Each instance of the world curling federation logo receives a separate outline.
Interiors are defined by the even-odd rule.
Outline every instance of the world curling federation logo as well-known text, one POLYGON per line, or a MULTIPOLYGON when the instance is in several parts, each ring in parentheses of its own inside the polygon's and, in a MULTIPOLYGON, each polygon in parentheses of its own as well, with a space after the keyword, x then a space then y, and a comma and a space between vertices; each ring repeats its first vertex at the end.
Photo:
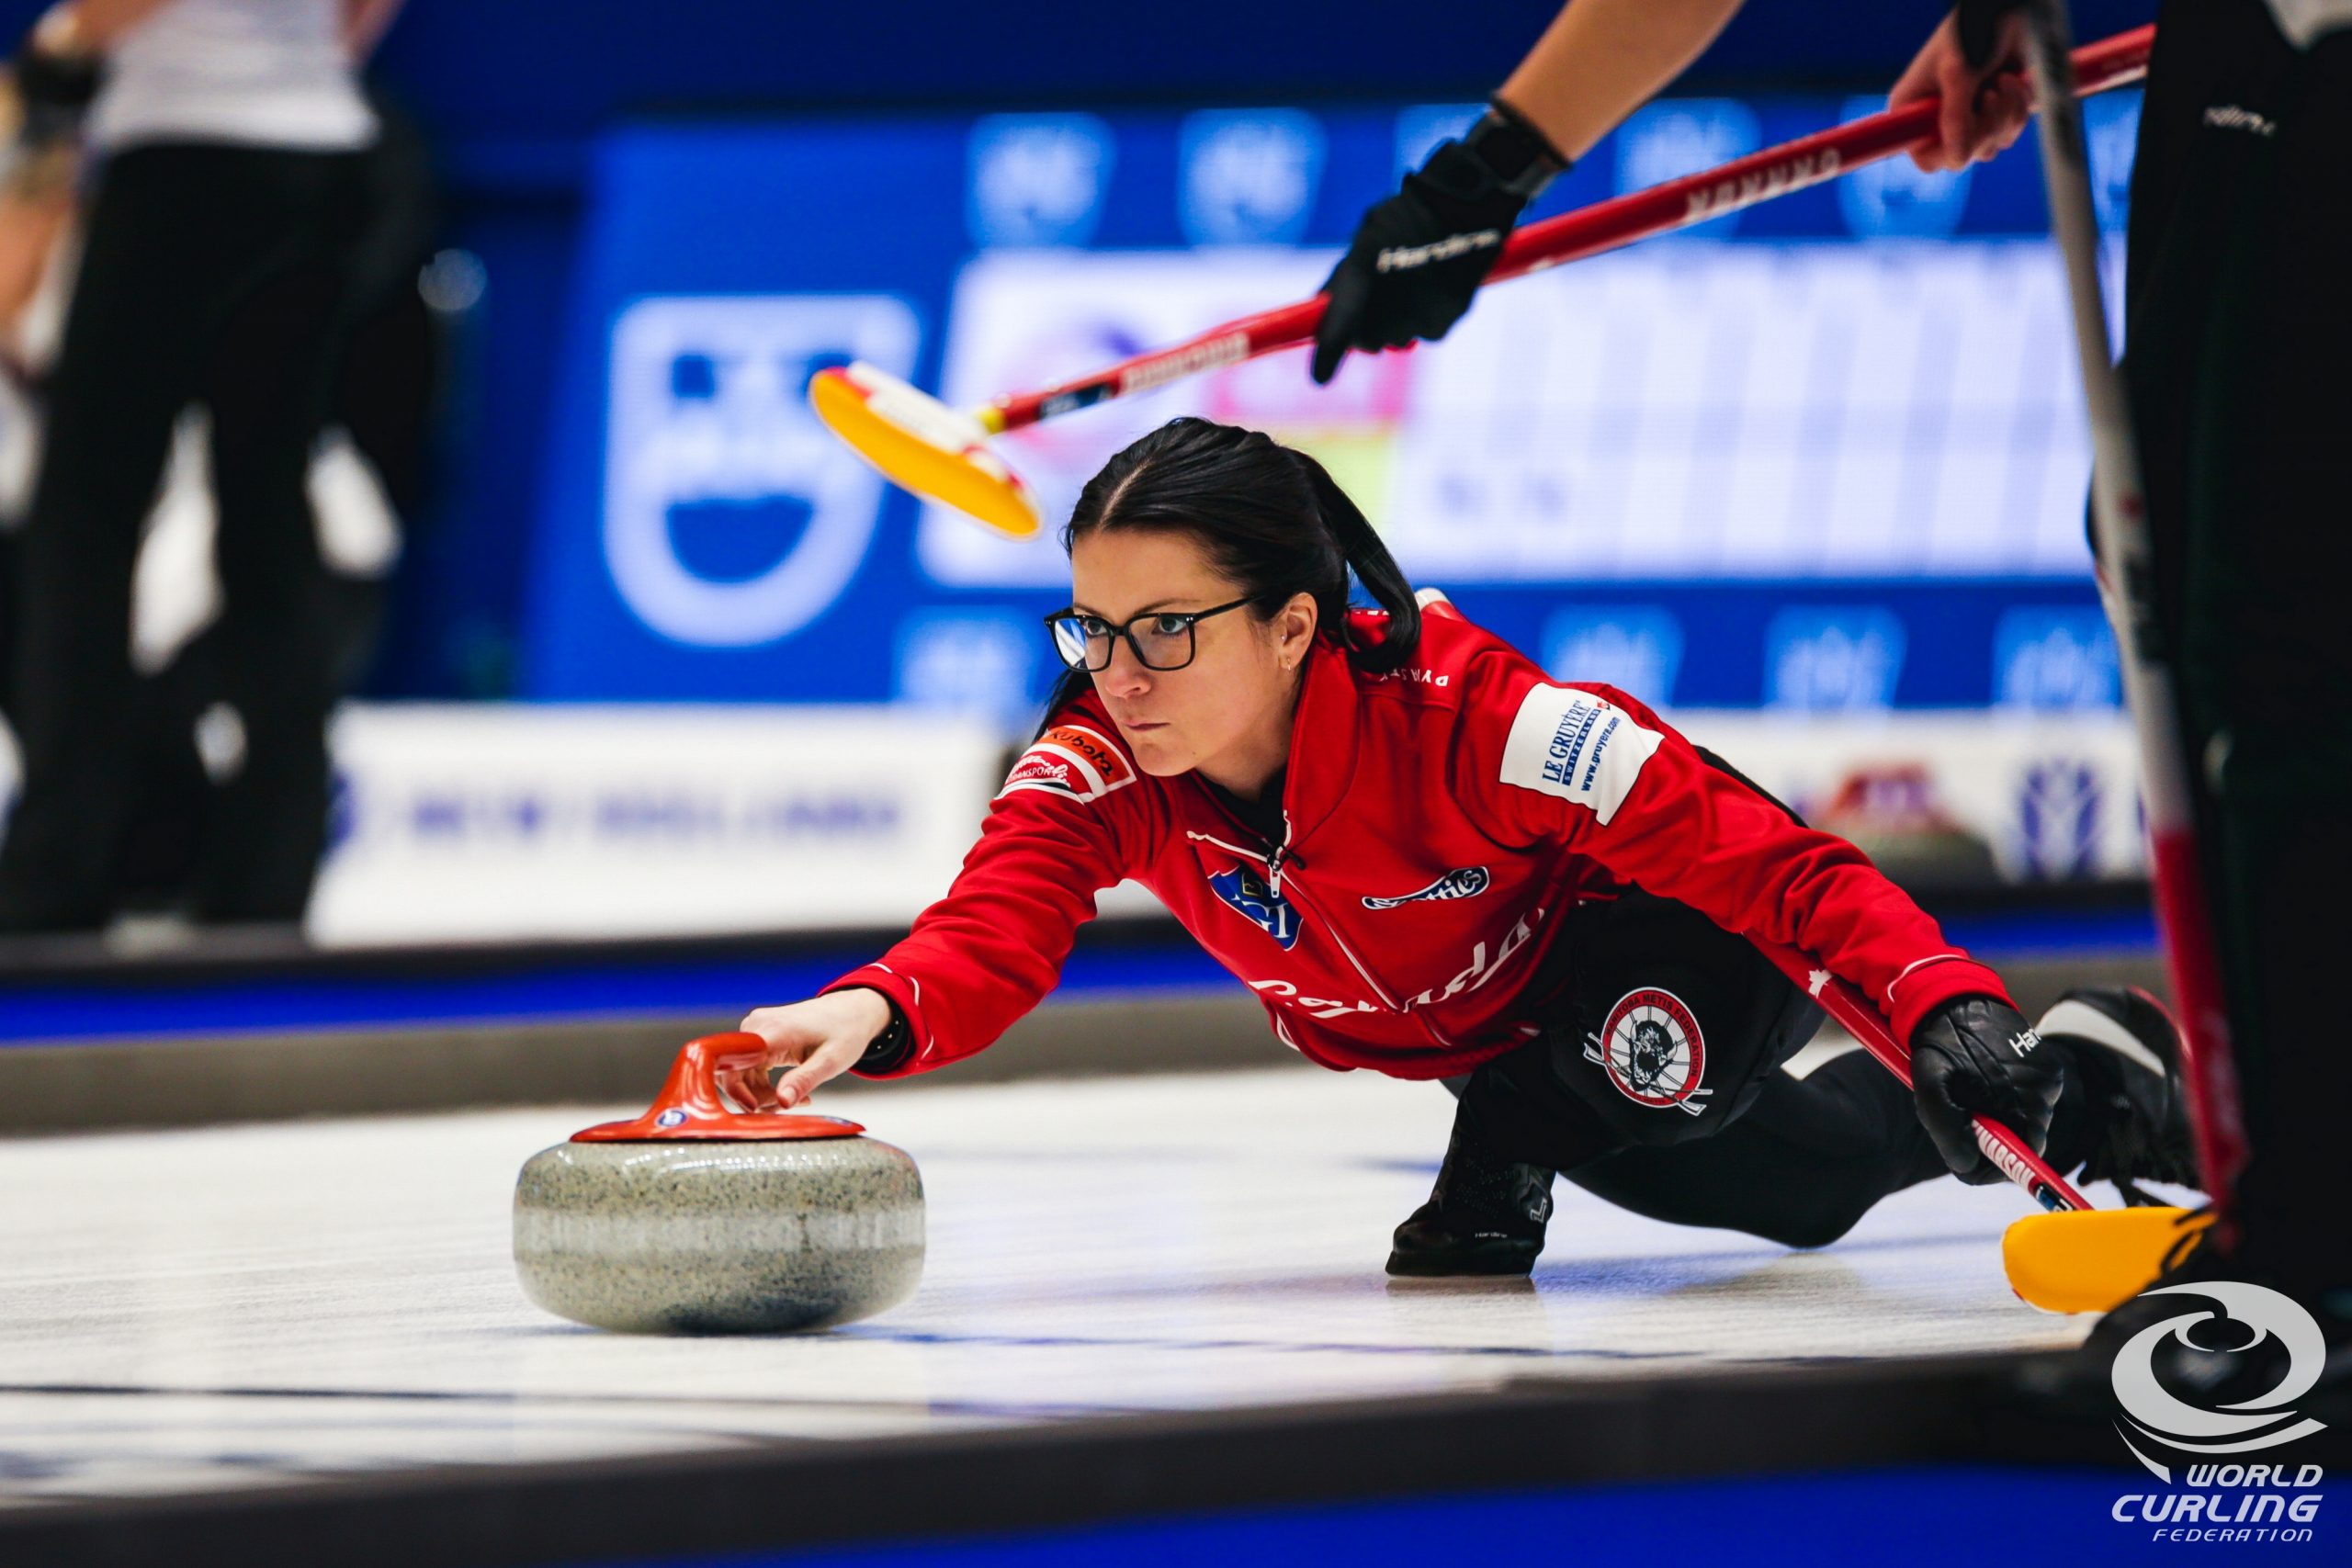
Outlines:
MULTIPOLYGON (((2227 1280, 2159 1287, 2143 1295, 2184 1295, 2184 1311, 2139 1331, 2118 1352, 2111 1373, 2115 1393, 2125 1412, 2124 1423, 2147 1439, 2182 1452, 2206 1456, 2253 1451, 2282 1445, 2324 1429, 2323 1422, 2297 1418, 2291 1406, 2318 1382, 2328 1356, 2324 1337, 2313 1317, 2291 1298, 2265 1287, 2227 1280), (2167 1338, 2194 1352, 2211 1353, 2223 1347, 2199 1343, 2190 1331, 2206 1323, 2236 1322, 2252 1334, 2236 1350, 2250 1350, 2274 1336, 2287 1360, 2279 1382, 2267 1393, 2212 1411, 2179 1400, 2161 1383, 2154 1364, 2155 1356, 2167 1338), (2190 1304, 2199 1298, 2221 1304, 2222 1314, 2190 1304)), ((2169 1483, 2169 1470, 2146 1457, 2124 1432, 2125 1444, 2155 1474, 2169 1483)))
POLYGON ((2135 1459, 2167 1487, 2174 1485, 2174 1470, 2147 1451, 2155 1449, 2206 1461, 2185 1465, 2181 1491, 2126 1495, 2117 1500, 2110 1516, 2120 1522, 2155 1525, 2159 1540, 2212 1541, 2311 1540, 2321 1501, 2322 1466, 2237 1462, 2244 1458, 2319 1433, 2325 1424, 2299 1415, 2293 1406, 2319 1382, 2328 1359, 2324 1336, 2312 1316, 2293 1299, 2270 1289, 2241 1281, 2218 1280, 2153 1288, 2139 1298, 2182 1297, 2181 1311, 2142 1328, 2118 1350, 2111 1371, 2112 1387, 2123 1412, 2116 1429, 2135 1459), (2210 1408, 2183 1400, 2166 1382, 2192 1394, 2224 1356, 2275 1365, 2277 1379, 2267 1391, 2210 1408))
POLYGON ((1676 995, 1661 988, 1648 987, 1632 990, 1615 1003, 1597 1037, 1587 1040, 1585 1058, 1601 1065, 1618 1090, 1637 1103, 1654 1109, 1677 1108, 1694 1117, 1703 1113, 1711 1090, 1702 1087, 1705 1060, 1703 1036, 1694 1015, 1676 995))

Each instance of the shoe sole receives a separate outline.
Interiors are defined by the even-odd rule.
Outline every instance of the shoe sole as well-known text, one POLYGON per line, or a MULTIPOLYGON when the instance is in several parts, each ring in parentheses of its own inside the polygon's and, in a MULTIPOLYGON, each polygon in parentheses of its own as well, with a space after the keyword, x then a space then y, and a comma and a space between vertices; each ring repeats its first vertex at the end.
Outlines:
MULTIPOLYGON (((2165 1080, 2170 1078, 2173 1066, 2118 1020, 2089 1003, 2066 997, 2052 1006, 2035 1027, 2041 1035, 2077 1038, 2104 1048, 2165 1080)), ((2134 987, 2135 993, 2169 1021, 2169 1015, 2153 997, 2134 987)))
POLYGON ((1433 1278, 1523 1276, 1530 1273, 1541 1248, 1518 1242, 1499 1242, 1442 1252, 1410 1252, 1393 1249, 1386 1262, 1386 1274, 1400 1278, 1433 1278))

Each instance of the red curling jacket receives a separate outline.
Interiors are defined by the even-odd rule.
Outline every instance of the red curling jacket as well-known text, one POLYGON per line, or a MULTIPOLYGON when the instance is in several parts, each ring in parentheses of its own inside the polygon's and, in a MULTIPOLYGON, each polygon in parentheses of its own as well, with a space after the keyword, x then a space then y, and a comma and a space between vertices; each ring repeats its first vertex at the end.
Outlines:
MULTIPOLYGON (((1049 992, 1098 892, 1131 875, 1152 890, 1206 950, 1263 998, 1276 1036, 1318 1064, 1419 1080, 1465 1072, 1537 1032, 1535 975, 1573 974, 1574 953, 1550 954, 1561 914, 1578 902, 1613 897, 1631 884, 1694 907, 1724 927, 1797 946, 1882 1003, 1901 1040, 1938 1004, 1966 994, 2007 998, 1998 976, 1945 941, 1936 924, 1849 842, 1805 827, 1715 766, 1642 704, 1608 686, 1555 683, 1522 654, 1440 602, 1426 610, 1418 657, 1395 673, 1373 675, 1319 639, 1306 662, 1282 803, 1288 838, 1272 846, 1239 822, 1196 774, 1145 775, 1091 690, 1065 707, 1012 768, 953 886, 884 956, 825 987, 870 987, 893 999, 910 1024, 911 1051, 876 1077, 923 1072, 979 1052, 1049 992)), ((1375 637, 1385 617, 1358 611, 1354 624, 1375 637)))

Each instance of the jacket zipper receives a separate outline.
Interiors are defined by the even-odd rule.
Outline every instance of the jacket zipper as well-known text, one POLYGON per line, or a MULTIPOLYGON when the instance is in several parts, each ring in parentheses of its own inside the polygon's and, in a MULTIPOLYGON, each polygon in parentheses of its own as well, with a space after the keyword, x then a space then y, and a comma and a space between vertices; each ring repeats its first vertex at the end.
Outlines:
POLYGON ((1396 1000, 1373 976, 1357 956, 1337 927, 1313 904, 1300 895, 1304 890, 1294 876, 1290 894, 1306 913, 1317 921, 1383 1005, 1399 1015, 1413 1014, 1413 1010, 1396 1000))
MULTIPOLYGON (((1392 1013, 1415 1019, 1436 1044, 1450 1048, 1455 1044, 1421 1012, 1397 1001, 1360 960, 1335 923, 1306 898, 1299 897, 1300 908, 1321 926, 1378 1001, 1392 1013)), ((1288 874, 1293 895, 1304 893, 1292 868, 1305 863, 1289 847, 1290 821, 1285 810, 1283 840, 1261 852, 1249 850, 1206 834, 1187 830, 1188 838, 1209 842, 1230 852, 1259 860, 1267 867, 1270 891, 1277 897, 1283 897, 1283 879, 1288 874)))

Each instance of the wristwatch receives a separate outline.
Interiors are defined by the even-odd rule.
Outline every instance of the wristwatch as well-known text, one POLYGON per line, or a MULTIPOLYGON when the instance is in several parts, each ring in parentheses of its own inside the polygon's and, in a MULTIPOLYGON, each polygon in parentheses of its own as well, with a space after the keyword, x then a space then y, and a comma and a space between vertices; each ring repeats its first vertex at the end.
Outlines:
POLYGON ((852 1070, 863 1074, 886 1072, 900 1065, 912 1049, 911 1033, 908 1020, 897 1002, 886 997, 890 1009, 890 1021, 887 1028, 871 1041, 852 1070))

